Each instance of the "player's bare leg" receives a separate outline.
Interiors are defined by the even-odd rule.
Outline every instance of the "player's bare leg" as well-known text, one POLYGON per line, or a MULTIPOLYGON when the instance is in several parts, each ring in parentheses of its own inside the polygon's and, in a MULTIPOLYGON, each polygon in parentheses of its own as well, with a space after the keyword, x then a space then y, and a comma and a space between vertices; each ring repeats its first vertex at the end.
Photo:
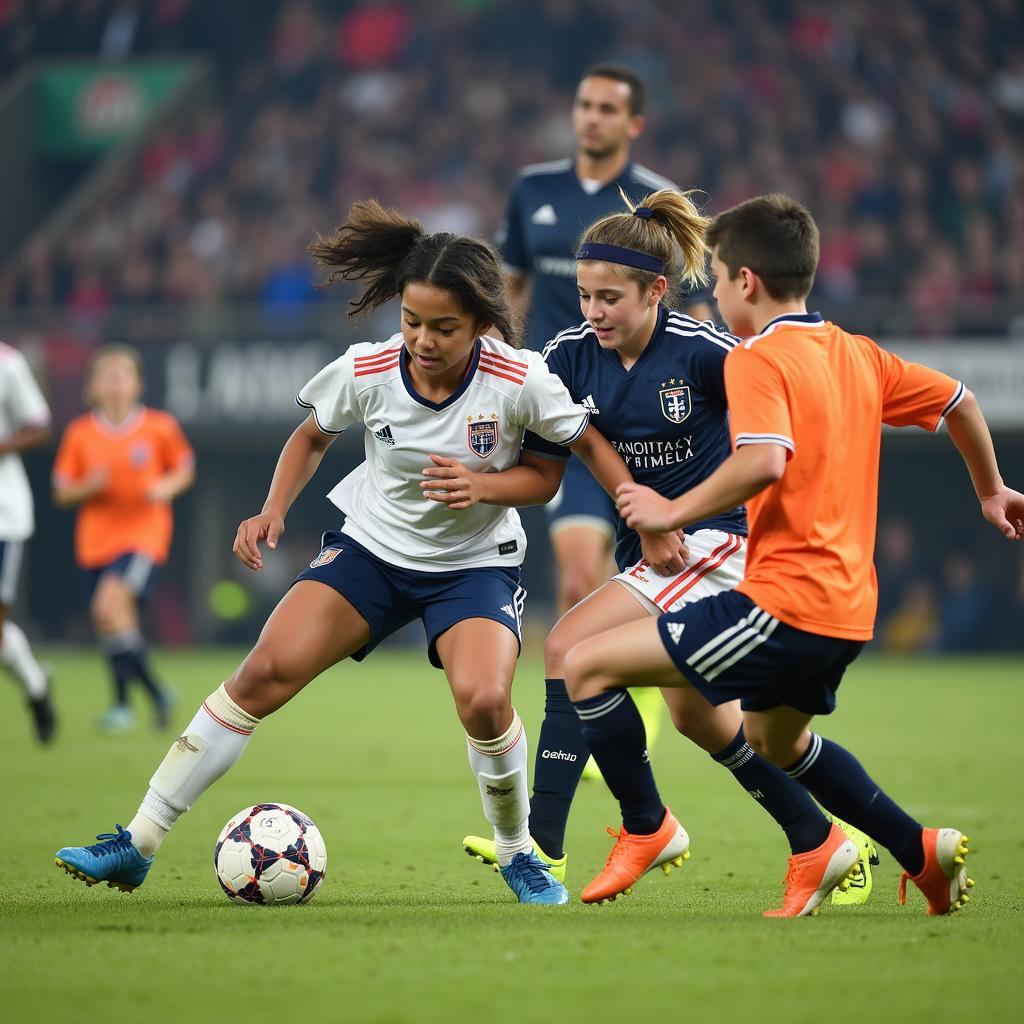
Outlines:
MULTIPOLYGON (((581 516, 556 522, 550 532, 557 570, 556 584, 559 615, 563 616, 605 584, 617 571, 613 558, 614 540, 609 521, 581 516)), ((649 748, 653 748, 659 736, 665 714, 655 693, 639 691, 633 696, 644 723, 649 748)), ((588 756, 582 770, 582 778, 593 781, 600 780, 601 774, 593 758, 588 756)), ((547 672, 547 678, 562 679, 560 669, 557 675, 547 672)), ((630 620, 622 617, 616 625, 630 620)))
POLYGON ((117 832, 99 837, 100 842, 91 846, 62 848, 55 857, 59 866, 89 884, 104 880, 112 887, 130 891, 143 883, 156 852, 172 826, 193 802, 239 760, 260 720, 283 705, 317 675, 369 642, 370 628, 354 607, 331 587, 303 579, 288 591, 268 620, 255 647, 231 677, 206 699, 185 731, 173 745, 152 778, 142 804, 126 830, 117 825, 117 832))
POLYGON ((459 621, 436 640, 437 653, 445 671, 467 739, 470 766, 479 785, 484 814, 493 827, 496 859, 503 876, 522 903, 564 904, 569 895, 534 853, 534 845, 529 833, 529 802, 527 776, 527 739, 521 722, 511 703, 511 688, 518 651, 518 640, 509 628, 491 619, 476 618, 459 621))

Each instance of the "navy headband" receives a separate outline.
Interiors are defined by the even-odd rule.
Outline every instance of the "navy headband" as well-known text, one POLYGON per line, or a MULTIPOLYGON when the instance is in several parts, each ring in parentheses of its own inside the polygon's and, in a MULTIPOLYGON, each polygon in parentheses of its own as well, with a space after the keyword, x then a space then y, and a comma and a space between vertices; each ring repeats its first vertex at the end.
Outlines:
POLYGON ((623 265, 658 274, 665 274, 665 263, 645 253, 619 246, 592 242, 581 244, 575 256, 575 260, 595 260, 623 265))

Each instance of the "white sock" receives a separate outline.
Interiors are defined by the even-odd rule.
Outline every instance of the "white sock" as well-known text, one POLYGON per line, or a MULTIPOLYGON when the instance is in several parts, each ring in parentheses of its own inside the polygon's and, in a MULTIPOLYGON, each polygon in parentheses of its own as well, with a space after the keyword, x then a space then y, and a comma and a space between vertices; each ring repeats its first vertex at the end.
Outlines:
POLYGON ((230 697, 223 684, 206 699, 183 734, 172 746, 150 781, 147 793, 137 813, 128 827, 134 844, 144 856, 152 856, 180 815, 186 812, 200 795, 236 763, 260 721, 239 707, 230 697))
POLYGON ((527 779, 527 742, 520 718, 513 708, 513 720, 508 730, 499 737, 489 740, 479 740, 466 736, 470 764, 479 784, 485 817, 493 825, 497 858, 500 866, 507 866, 515 853, 532 851, 533 843, 529 833, 529 801, 527 779))
POLYGON ((23 686, 29 699, 37 699, 44 697, 47 692, 47 681, 46 674, 34 657, 28 640, 23 631, 13 622, 8 620, 3 624, 2 640, 0 644, 0 662, 16 676, 23 686))

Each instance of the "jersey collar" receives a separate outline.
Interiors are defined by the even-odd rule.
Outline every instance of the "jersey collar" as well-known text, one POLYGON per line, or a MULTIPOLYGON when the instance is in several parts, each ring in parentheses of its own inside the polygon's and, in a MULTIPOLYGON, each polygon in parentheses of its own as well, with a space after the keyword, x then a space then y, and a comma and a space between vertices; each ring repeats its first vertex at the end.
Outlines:
POLYGON ((824 326, 824 320, 820 312, 811 312, 809 313, 789 313, 780 315, 772 320, 759 332, 758 336, 762 335, 782 324, 793 324, 805 326, 824 326))
POLYGON ((466 391, 472 382, 476 374, 481 348, 481 342, 478 337, 474 344, 473 352, 469 366, 465 376, 455 391, 446 399, 440 403, 433 402, 425 398, 417 392, 408 371, 408 351, 404 344, 401 351, 399 361, 402 382, 409 396, 419 404, 434 411, 444 410, 456 402, 466 391))

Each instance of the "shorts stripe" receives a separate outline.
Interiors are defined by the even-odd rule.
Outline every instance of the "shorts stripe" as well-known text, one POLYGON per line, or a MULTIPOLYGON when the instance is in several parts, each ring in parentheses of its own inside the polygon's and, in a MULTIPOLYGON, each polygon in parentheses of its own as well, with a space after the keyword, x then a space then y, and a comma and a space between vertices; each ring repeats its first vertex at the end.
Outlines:
POLYGON ((0 604, 12 606, 15 599, 21 563, 23 555, 24 545, 22 541, 8 541, 3 543, 3 558, 0 567, 0 604))
POLYGON ((152 561, 144 554, 137 552, 134 553, 123 574, 123 579, 128 589, 137 595, 143 592, 153 565, 152 561))
POLYGON ((611 695, 608 700, 598 707, 588 708, 583 710, 577 709, 578 717, 582 720, 590 720, 602 717, 615 709, 626 699, 627 693, 625 690, 620 690, 611 695))
POLYGON ((708 680, 712 680, 770 637, 778 625, 778 620, 762 610, 758 609, 743 618, 734 626, 723 631, 688 658, 687 663, 708 680))
POLYGON ((742 648, 725 661, 720 664, 709 672, 704 673, 706 679, 710 681, 750 653, 753 649, 767 641, 778 626, 780 621, 769 616, 770 622, 764 625, 763 632, 759 632, 742 648))
POLYGON ((705 576, 721 567, 730 557, 742 549, 743 541, 739 536, 729 534, 729 539, 709 555, 697 562, 690 570, 678 577, 655 598, 654 602, 665 610, 701 580, 705 576))

